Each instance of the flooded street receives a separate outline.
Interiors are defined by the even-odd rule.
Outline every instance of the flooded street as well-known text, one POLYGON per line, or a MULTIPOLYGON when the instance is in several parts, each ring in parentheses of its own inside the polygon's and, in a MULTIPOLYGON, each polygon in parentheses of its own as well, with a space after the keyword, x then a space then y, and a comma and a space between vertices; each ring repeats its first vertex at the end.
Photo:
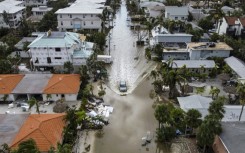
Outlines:
MULTIPOLYGON (((147 72, 151 71, 154 65, 154 62, 149 62, 145 59, 144 54, 144 47, 137 47, 136 42, 138 35, 136 31, 130 30, 130 27, 128 27, 127 14, 127 10, 125 5, 125 1, 123 1, 118 11, 114 20, 114 28, 110 32, 110 53, 113 60, 113 64, 108 68, 109 76, 109 82, 108 86, 115 92, 119 94, 118 87, 120 81, 126 81, 128 88, 128 93, 131 93, 140 82, 143 78, 142 76, 147 72)), ((106 52, 109 54, 109 51, 106 52)))
POLYGON ((109 119, 109 125, 104 127, 102 131, 95 134, 96 135, 93 149, 94 153, 143 153, 147 152, 156 153, 168 153, 169 151, 158 146, 157 145, 154 140, 156 138, 155 134, 155 130, 158 124, 154 117, 153 100, 149 98, 149 93, 152 88, 151 82, 143 77, 146 73, 151 71, 154 66, 154 62, 147 62, 144 56, 144 47, 138 48, 134 45, 137 38, 137 34, 130 30, 130 29, 127 25, 127 12, 124 0, 116 15, 115 24, 116 26, 111 31, 111 54, 113 59, 113 63, 109 68, 109 81, 104 98, 105 103, 114 107, 114 110, 109 119), (120 96, 118 89, 118 84, 120 80, 125 80, 129 88, 127 96, 120 96), (142 137, 146 136, 148 130, 153 138, 151 143, 146 146, 142 146, 142 137))

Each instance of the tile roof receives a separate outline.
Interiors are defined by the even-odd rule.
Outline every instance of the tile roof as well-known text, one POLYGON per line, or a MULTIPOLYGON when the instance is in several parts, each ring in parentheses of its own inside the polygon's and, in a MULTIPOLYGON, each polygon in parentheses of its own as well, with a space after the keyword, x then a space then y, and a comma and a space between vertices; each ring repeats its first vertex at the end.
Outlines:
POLYGON ((11 145, 11 148, 17 148, 19 143, 20 143, 31 138, 35 140, 37 146, 41 152, 47 152, 50 148, 52 146, 56 148, 58 142, 61 142, 62 138, 62 134, 65 123, 64 118, 65 114, 31 114, 24 123, 19 132, 16 136, 11 145))
POLYGON ((76 74, 53 74, 53 75, 50 79, 47 86, 45 88, 43 93, 50 94, 71 94, 78 93, 80 86, 80 75, 76 74))
POLYGON ((240 17, 239 19, 243 27, 244 25, 245 27, 245 18, 244 17, 240 17))
POLYGON ((0 94, 10 94, 22 79, 25 76, 21 74, 5 74, 7 75, 3 74, 5 75, 0 75, 0 94))
POLYGON ((235 25, 235 21, 239 18, 235 17, 231 17, 225 16, 227 17, 224 17, 228 25, 235 25))

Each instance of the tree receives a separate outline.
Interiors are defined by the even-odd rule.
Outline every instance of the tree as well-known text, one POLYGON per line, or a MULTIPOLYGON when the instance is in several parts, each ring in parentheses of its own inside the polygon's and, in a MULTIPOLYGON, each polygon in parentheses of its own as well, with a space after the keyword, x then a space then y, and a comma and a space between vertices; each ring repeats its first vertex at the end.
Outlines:
POLYGON ((49 153, 56 153, 55 148, 52 146, 51 146, 48 152, 49 153))
POLYGON ((159 124, 159 129, 163 128, 162 127, 162 124, 165 123, 170 123, 171 119, 170 121, 170 115, 172 108, 173 110, 173 105, 169 104, 160 104, 156 106, 154 115, 159 124))
POLYGON ((85 65, 81 65, 79 68, 80 79, 82 83, 82 84, 86 85, 88 81, 89 77, 88 71, 88 67, 85 65))
POLYGON ((31 109, 35 104, 36 108, 36 112, 39 114, 40 114, 39 105, 37 100, 33 97, 28 101, 29 105, 29 109, 31 109))
POLYGON ((57 152, 55 153, 71 153, 72 151, 72 146, 70 144, 66 144, 60 145, 62 144, 58 143, 57 148, 57 152))
POLYGON ((239 99, 240 103, 242 106, 241 111, 239 117, 239 122, 241 119, 242 115, 245 103, 245 84, 243 83, 239 83, 237 87, 237 91, 239 95, 239 99))
POLYGON ((183 132, 185 128, 185 112, 180 108, 176 108, 172 110, 171 113, 171 117, 172 121, 171 121, 174 126, 175 127, 181 131, 183 132))
POLYGON ((69 74, 71 74, 74 70, 73 64, 69 61, 66 61, 64 64, 64 68, 66 73, 69 74))
POLYGON ((211 103, 210 104, 209 109, 208 107, 209 114, 213 115, 213 116, 217 117, 218 120, 221 120, 224 116, 225 111, 224 106, 224 102, 225 98, 223 97, 219 97, 211 103))
POLYGON ((25 141, 23 141, 18 145, 18 149, 16 150, 17 152, 15 153, 28 153, 26 152, 33 153, 40 153, 40 152, 37 146, 35 141, 33 139, 29 139, 25 141))
POLYGON ((39 31, 41 31, 45 32, 51 29, 55 30, 57 27, 57 17, 54 11, 54 10, 47 12, 43 17, 41 21, 39 22, 38 27, 39 31))
POLYGON ((219 92, 220 94, 220 89, 216 87, 211 86, 211 88, 209 94, 210 94, 212 95, 212 99, 214 99, 218 98, 219 92))
POLYGON ((9 146, 7 146, 9 145, 5 143, 1 145, 0 149, 0 153, 10 153, 11 150, 9 146))
POLYGON ((199 94, 203 95, 201 94, 205 92, 205 87, 197 87, 196 89, 196 93, 199 94))
POLYGON ((3 102, 6 102, 9 96, 8 94, 4 94, 3 98, 2 96, 3 102))
POLYGON ((46 97, 47 101, 51 101, 49 100, 52 99, 52 95, 50 94, 46 94, 46 97))
POLYGON ((175 128, 170 126, 166 126, 165 128, 160 128, 159 130, 159 127, 156 131, 157 137, 157 141, 161 142, 165 142, 165 141, 169 142, 175 137, 176 133, 175 134, 176 130, 175 128))
POLYGON ((10 61, 2 59, 1 61, 0 59, 0 74, 11 74, 13 71, 12 66, 10 62, 10 61))
POLYGON ((2 14, 4 22, 8 25, 9 25, 9 22, 8 13, 4 10, 2 14))
POLYGON ((193 128, 196 128, 200 126, 202 122, 201 118, 202 116, 200 112, 198 110, 194 109, 191 109, 187 111, 185 121, 186 119, 186 125, 190 127, 191 129, 191 133, 193 130, 193 128))
POLYGON ((64 129, 63 132, 64 133, 63 144, 73 144, 77 135, 78 117, 76 113, 76 109, 74 108, 69 108, 68 110, 67 108, 66 114, 64 120, 66 121, 67 125, 64 129))
POLYGON ((208 31, 208 30, 213 28, 213 24, 211 20, 206 17, 207 18, 202 18, 200 21, 199 19, 198 26, 200 26, 203 30, 208 31))

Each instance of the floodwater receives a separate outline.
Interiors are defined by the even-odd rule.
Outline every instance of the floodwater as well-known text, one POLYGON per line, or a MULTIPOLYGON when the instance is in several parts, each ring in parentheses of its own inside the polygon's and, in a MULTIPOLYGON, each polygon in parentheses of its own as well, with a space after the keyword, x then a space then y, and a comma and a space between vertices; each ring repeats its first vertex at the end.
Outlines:
MULTIPOLYGON (((153 61, 148 62, 145 58, 144 53, 145 55, 144 47, 141 46, 139 47, 136 46, 136 41, 138 37, 138 32, 131 30, 128 26, 127 15, 127 11, 124 0, 119 9, 114 20, 114 28, 110 32, 110 45, 110 54, 112 57, 113 61, 112 65, 108 68, 109 76, 109 82, 108 86, 115 92, 119 94, 118 86, 120 81, 126 81, 128 88, 128 92, 126 93, 131 93, 137 86, 142 80, 144 75, 152 69, 154 65, 153 61)), ((109 54, 109 51, 106 52, 109 54)))
POLYGON ((148 152, 153 153, 168 153, 169 151, 162 146, 158 146, 155 142, 155 130, 158 124, 154 117, 153 100, 149 98, 149 93, 152 88, 151 81, 143 77, 142 77, 154 67, 154 62, 148 62, 144 57, 144 47, 138 48, 134 45, 138 35, 129 29, 126 22, 127 16, 127 10, 123 1, 121 7, 116 15, 115 24, 116 25, 111 32, 111 54, 113 58, 113 63, 109 69, 109 79, 108 88, 106 90, 106 94, 104 98, 105 103, 114 107, 114 110, 109 119, 110 124, 104 127, 102 131, 97 132, 93 148, 94 153, 144 153, 148 152), (120 80, 125 80, 129 88, 128 94, 125 96, 120 96, 118 89, 118 84, 120 80), (142 142, 142 137, 146 137, 148 130, 151 134, 150 135, 153 139, 151 143, 146 146, 141 146, 142 142))
POLYGON ((104 96, 104 101, 114 107, 114 110, 109 119, 109 125, 105 126, 102 131, 98 132, 98 130, 96 135, 93 149, 94 153, 167 153, 171 152, 162 145, 158 145, 155 142, 156 137, 155 130, 158 124, 154 117, 154 109, 152 108, 153 102, 149 97, 149 93, 152 88, 150 80, 144 80, 132 93, 125 96, 121 96, 107 88, 105 98, 104 96), (142 137, 145 137, 147 135, 147 131, 151 131, 152 142, 146 146, 141 146, 142 142, 142 137))

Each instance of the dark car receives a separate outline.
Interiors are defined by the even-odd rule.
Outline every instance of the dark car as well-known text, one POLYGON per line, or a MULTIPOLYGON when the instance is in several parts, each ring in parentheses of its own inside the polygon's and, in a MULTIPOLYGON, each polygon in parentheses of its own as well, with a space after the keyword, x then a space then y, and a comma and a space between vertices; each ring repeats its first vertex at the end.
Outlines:
POLYGON ((120 81, 119 88, 120 92, 127 92, 127 88, 126 81, 120 81))

